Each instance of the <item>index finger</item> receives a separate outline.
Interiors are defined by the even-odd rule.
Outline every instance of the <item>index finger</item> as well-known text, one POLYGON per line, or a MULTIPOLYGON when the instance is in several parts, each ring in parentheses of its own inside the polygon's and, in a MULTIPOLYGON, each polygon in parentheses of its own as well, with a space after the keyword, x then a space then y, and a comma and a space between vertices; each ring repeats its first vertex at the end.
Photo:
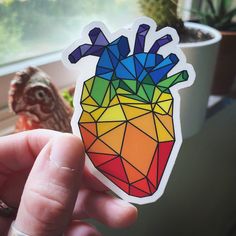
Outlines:
POLYGON ((31 168, 37 156, 43 147, 48 143, 50 139, 60 134, 60 132, 50 130, 38 129, 39 130, 26 131, 19 133, 6 136, 0 137, 0 172, 3 167, 4 172, 8 171, 8 172, 24 170, 25 169, 31 168))

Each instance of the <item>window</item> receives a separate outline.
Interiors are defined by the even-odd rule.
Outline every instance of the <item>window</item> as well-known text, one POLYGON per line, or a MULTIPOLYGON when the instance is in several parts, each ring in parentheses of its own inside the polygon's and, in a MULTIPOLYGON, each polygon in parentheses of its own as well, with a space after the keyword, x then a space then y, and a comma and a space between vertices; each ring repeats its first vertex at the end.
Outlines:
POLYGON ((75 40, 79 38, 82 27, 93 20, 98 21, 103 21, 112 31, 134 20, 138 14, 137 0, 0 0, 0 66, 19 61, 23 59, 30 58, 44 54, 59 51, 71 44, 75 40))

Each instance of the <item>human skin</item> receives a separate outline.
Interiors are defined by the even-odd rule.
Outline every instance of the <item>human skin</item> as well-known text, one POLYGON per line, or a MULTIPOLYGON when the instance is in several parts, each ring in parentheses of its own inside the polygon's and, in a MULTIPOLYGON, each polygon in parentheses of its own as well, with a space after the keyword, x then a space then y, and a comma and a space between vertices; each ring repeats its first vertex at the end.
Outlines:
MULTIPOLYGON (((118 228, 126 227, 134 223, 137 217, 137 210, 134 206, 108 194, 106 188, 96 178, 92 176, 84 165, 84 150, 80 139, 70 134, 47 130, 39 130, 28 131, 3 137, 0 137, 0 198, 10 206, 19 208, 15 221, 15 227, 26 234, 31 235, 42 235, 47 236, 60 235, 64 234, 69 236, 78 235, 84 236, 97 235, 101 235, 96 228, 89 224, 81 221, 82 219, 93 218, 101 222, 109 227, 118 228)), ((6 235, 14 218, 0 217, 0 235, 6 235)))

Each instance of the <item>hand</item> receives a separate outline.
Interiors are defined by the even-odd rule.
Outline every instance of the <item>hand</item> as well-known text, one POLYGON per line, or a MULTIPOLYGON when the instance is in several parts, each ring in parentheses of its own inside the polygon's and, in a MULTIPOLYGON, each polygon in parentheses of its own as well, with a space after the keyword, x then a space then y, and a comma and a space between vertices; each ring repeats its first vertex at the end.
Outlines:
MULTIPOLYGON (((117 228, 125 227, 133 223, 137 216, 137 211, 135 207, 127 203, 108 194, 104 186, 84 168, 84 151, 80 139, 70 134, 63 134, 59 132, 44 130, 34 130, 20 133, 3 137, 0 137, 0 199, 10 206, 19 208, 15 222, 15 226, 18 230, 30 235, 41 235, 46 236, 61 235, 64 233, 71 236, 76 235, 85 236, 92 235, 96 236, 101 234, 92 226, 79 220, 87 218, 93 218, 105 224, 110 227, 117 228)), ((11 223, 14 219, 12 218, 0 217, 0 235, 7 235, 11 223)))

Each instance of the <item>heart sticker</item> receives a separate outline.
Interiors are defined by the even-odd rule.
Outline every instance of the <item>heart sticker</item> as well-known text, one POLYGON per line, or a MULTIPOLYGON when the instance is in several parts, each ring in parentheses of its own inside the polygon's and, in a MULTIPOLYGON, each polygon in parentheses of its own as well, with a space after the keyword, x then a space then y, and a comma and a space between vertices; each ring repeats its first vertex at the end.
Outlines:
POLYGON ((192 66, 186 63, 186 59, 178 44, 179 38, 175 30, 168 26, 156 32, 156 23, 148 18, 140 18, 131 27, 122 29, 111 34, 104 24, 97 22, 90 23, 83 31, 82 37, 63 52, 63 61, 65 65, 78 70, 78 76, 74 99, 74 114, 72 120, 73 133, 80 136, 83 141, 86 153, 86 164, 94 175, 120 197, 130 202, 141 204, 152 202, 158 199, 163 193, 174 164, 182 142, 180 119, 180 98, 178 90, 193 84, 195 73, 192 66))

